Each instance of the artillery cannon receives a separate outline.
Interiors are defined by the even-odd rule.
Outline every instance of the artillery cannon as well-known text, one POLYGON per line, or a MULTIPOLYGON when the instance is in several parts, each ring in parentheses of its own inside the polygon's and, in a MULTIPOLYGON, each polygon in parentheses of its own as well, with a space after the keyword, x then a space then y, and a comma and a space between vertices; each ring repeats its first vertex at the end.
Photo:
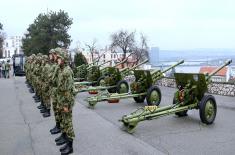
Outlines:
POLYGON ((98 63, 100 58, 105 54, 103 52, 103 54, 96 58, 92 63, 88 64, 83 64, 77 67, 76 68, 76 78, 75 80, 79 82, 86 80, 88 79, 86 79, 88 71, 92 66, 93 66, 98 63))
POLYGON ((117 86, 119 87, 110 88, 112 89, 107 89, 109 93, 116 93, 114 92, 123 93, 127 93, 129 91, 129 87, 128 83, 124 80, 121 79, 123 79, 127 76, 132 74, 132 71, 139 67, 140 66, 148 62, 148 60, 144 60, 144 61, 132 67, 131 68, 127 67, 121 70, 115 67, 108 67, 106 68, 106 72, 103 76, 99 78, 99 85, 102 86, 107 86, 105 87, 113 86, 117 86))
POLYGON ((203 74, 181 73, 174 73, 178 90, 174 93, 173 104, 168 106, 158 108, 157 106, 147 106, 143 108, 138 109, 134 112, 129 115, 124 115, 120 121, 123 123, 123 127, 125 128, 128 133, 133 133, 138 123, 142 121, 155 119, 167 115, 174 114, 181 117, 183 116, 187 116, 187 111, 194 109, 199 109, 199 113, 202 123, 208 124, 208 125, 213 123, 216 117, 217 107, 215 98, 211 95, 204 94, 206 93, 208 84, 211 82, 211 77, 214 75, 224 67, 230 64, 233 60, 228 60, 228 61, 210 74, 208 75, 203 74))
MULTIPOLYGON (((83 92, 87 91, 91 93, 91 94, 95 94, 98 93, 97 90, 111 89, 115 87, 116 86, 110 86, 110 88, 105 87, 101 84, 104 77, 110 74, 110 68, 113 68, 113 70, 119 70, 116 67, 121 64, 126 62, 128 60, 126 59, 118 63, 113 67, 106 67, 102 69, 99 69, 99 67, 100 65, 96 66, 92 66, 89 70, 88 75, 87 77, 88 81, 79 82, 75 82, 75 84, 78 90, 78 92, 83 92), (89 86, 92 85, 92 87, 89 86), (102 86, 99 86, 100 85, 102 86), (95 86, 97 87, 94 87, 95 86)), ((111 62, 111 60, 106 62, 104 63, 111 62)), ((100 64, 102 65, 104 64, 100 64)))
MULTIPOLYGON (((135 78, 134 82, 130 84, 131 88, 131 93, 127 92, 121 91, 116 91, 119 93, 111 93, 111 94, 107 92, 106 93, 98 94, 97 96, 93 96, 86 99, 90 107, 93 108, 98 103, 96 102, 106 101, 111 102, 115 101, 117 102, 120 100, 118 99, 133 98, 138 103, 144 102, 145 98, 146 98, 148 106, 149 105, 159 105, 161 101, 161 92, 159 88, 155 85, 154 84, 156 81, 164 77, 164 73, 165 73, 171 69, 185 62, 182 60, 177 63, 162 71, 158 70, 151 73, 149 70, 133 70, 135 78)), ((122 90, 122 85, 118 86, 120 90, 122 90)))

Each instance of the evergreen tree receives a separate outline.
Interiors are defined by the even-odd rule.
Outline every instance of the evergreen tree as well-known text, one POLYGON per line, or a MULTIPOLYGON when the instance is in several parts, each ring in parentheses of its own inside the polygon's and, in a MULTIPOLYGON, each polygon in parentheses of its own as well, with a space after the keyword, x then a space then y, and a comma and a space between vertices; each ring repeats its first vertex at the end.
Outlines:
POLYGON ((84 64, 88 64, 88 63, 84 55, 80 52, 78 53, 76 53, 74 57, 74 63, 76 67, 81 65, 84 64))
POLYGON ((34 23, 30 24, 24 37, 22 41, 23 45, 22 46, 22 50, 23 48, 25 54, 28 55, 35 53, 35 54, 40 52, 44 54, 48 54, 49 50, 57 47, 68 48, 71 42, 71 37, 68 33, 68 29, 69 30, 72 23, 72 19, 68 17, 68 13, 65 12, 61 10, 59 12, 55 12, 51 11, 47 14, 43 13, 39 14, 38 16, 34 21, 34 23))

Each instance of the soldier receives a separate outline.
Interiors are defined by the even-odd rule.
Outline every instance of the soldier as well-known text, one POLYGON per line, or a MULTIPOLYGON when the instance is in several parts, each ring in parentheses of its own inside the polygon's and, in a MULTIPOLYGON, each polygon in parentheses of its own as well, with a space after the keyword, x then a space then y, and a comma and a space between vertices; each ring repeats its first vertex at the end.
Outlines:
POLYGON ((61 52, 59 56, 58 54, 58 59, 57 61, 59 65, 58 76, 58 104, 57 106, 60 111, 62 117, 61 124, 62 133, 61 136, 56 139, 56 144, 58 145, 67 144, 60 148, 61 154, 64 155, 69 154, 73 152, 73 140, 75 136, 73 128, 72 119, 72 110, 74 103, 74 81, 72 69, 69 67, 68 62, 69 58, 67 53, 66 52, 61 52))
MULTIPOLYGON (((42 82, 40 80, 41 70, 42 54, 40 53, 37 54, 36 62, 34 66, 34 89, 36 89, 36 95, 35 102, 40 102, 41 100, 42 93, 41 88, 41 86, 42 82)), ((42 110, 41 112, 43 112, 42 110)))
POLYGON ((61 128, 60 124, 61 120, 61 116, 60 112, 57 108, 57 102, 58 104, 57 97, 57 90, 58 86, 57 85, 58 71, 59 67, 57 63, 57 56, 61 50, 60 48, 55 48, 57 49, 51 49, 49 53, 50 63, 51 64, 49 77, 50 87, 50 93, 51 99, 50 99, 52 104, 54 113, 55 119, 56 124, 54 128, 50 130, 51 135, 52 134, 56 134, 61 132, 61 128))
POLYGON ((37 108, 41 109, 39 108, 43 109, 43 117, 49 117, 50 115, 50 102, 49 85, 49 73, 50 67, 49 60, 47 55, 43 55, 42 66, 42 72, 41 76, 42 86, 42 102, 44 104, 42 104, 37 108))
POLYGON ((10 60, 7 60, 7 62, 5 66, 5 78, 10 78, 9 71, 10 73, 11 68, 10 64, 10 60))
POLYGON ((30 56, 29 65, 27 68, 29 83, 30 88, 29 92, 30 90, 30 93, 34 93, 33 82, 33 66, 35 62, 36 55, 34 54, 33 54, 30 56))

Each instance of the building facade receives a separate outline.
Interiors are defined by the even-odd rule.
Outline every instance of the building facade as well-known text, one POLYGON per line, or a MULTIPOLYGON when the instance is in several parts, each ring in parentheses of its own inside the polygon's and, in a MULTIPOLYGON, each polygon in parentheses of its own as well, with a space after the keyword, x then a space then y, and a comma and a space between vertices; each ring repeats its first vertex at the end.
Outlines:
MULTIPOLYGON (((106 47, 107 48, 101 49, 93 53, 93 59, 95 59, 99 57, 100 55, 101 57, 99 59, 99 64, 106 62, 111 60, 111 62, 104 65, 105 66, 113 66, 117 63, 115 62, 120 62, 123 58, 123 53, 118 51, 117 52, 113 52, 113 51, 106 47)), ((87 60, 88 63, 92 63, 92 58, 91 54, 87 49, 86 51, 85 49, 81 51, 83 55, 84 55, 87 60)), ((128 61, 132 59, 132 57, 131 55, 128 59, 128 61)), ((131 54, 129 53, 127 53, 126 56, 127 57, 131 54)))
POLYGON ((22 44, 22 37, 20 36, 12 36, 10 37, 9 37, 4 40, 3 47, 3 58, 10 58, 15 54, 23 54, 23 52, 21 48, 22 44))

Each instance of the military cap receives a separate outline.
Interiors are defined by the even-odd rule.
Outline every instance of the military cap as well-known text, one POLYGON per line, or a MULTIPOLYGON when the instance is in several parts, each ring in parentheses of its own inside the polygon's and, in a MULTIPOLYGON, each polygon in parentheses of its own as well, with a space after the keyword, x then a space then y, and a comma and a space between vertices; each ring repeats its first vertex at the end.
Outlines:
POLYGON ((54 49, 56 54, 58 54, 58 55, 62 52, 63 52, 62 48, 58 47, 54 49))
POLYGON ((69 57, 67 53, 68 52, 63 51, 59 51, 61 52, 58 54, 59 59, 60 57, 66 64, 69 60, 69 57))
POLYGON ((49 54, 55 53, 56 52, 55 49, 51 49, 49 52, 49 54))

